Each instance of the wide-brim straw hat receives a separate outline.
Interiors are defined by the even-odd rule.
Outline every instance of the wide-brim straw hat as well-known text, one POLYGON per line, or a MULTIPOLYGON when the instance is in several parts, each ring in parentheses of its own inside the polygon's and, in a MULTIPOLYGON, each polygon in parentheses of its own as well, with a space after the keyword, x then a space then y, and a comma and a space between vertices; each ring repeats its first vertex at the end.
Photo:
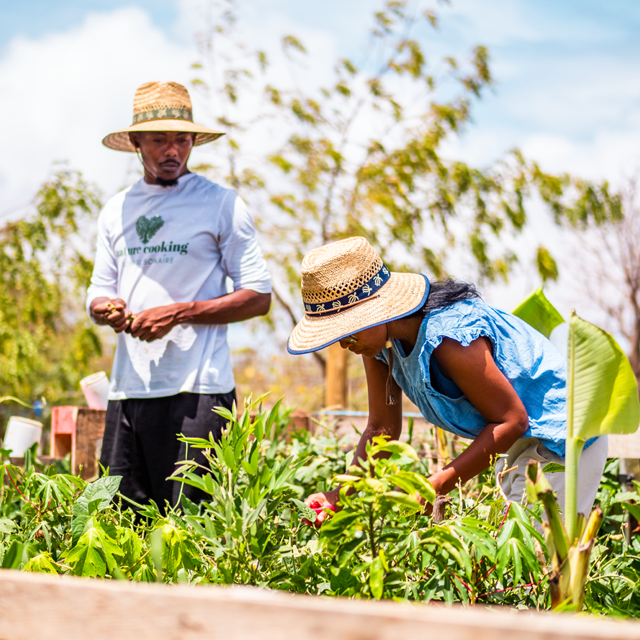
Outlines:
POLYGON ((131 126, 121 129, 106 136, 102 141, 104 145, 112 149, 130 152, 137 151, 128 136, 130 132, 160 131, 164 132, 171 131, 196 133, 195 147, 212 141, 226 134, 194 123, 192 105, 188 91, 185 87, 175 82, 149 82, 140 86, 135 93, 133 109, 133 122, 131 126))
POLYGON ((429 281, 423 274, 390 272, 368 241, 362 237, 353 237, 323 246, 310 252, 304 257, 301 270, 302 280, 302 293, 305 315, 291 333, 287 345, 290 354, 304 354, 319 350, 346 337, 363 330, 410 315, 423 306, 429 293, 429 281))

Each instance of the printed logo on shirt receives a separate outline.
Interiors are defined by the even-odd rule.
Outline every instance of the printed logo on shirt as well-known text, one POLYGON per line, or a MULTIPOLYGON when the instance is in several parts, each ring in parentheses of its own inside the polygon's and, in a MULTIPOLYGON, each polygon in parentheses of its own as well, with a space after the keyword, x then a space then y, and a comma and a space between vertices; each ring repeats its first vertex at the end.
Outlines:
POLYGON ((147 257, 143 254, 163 253, 161 254, 177 253, 180 255, 187 255, 189 243, 179 244, 170 241, 167 245, 164 240, 160 244, 151 246, 126 247, 116 251, 116 257, 128 256, 134 264, 141 266, 145 266, 153 264, 173 264, 174 260, 173 256, 164 255, 159 257, 147 257))
POLYGON ((150 219, 143 215, 136 220, 136 231, 142 243, 147 244, 164 224, 163 218, 159 216, 155 216, 150 219))

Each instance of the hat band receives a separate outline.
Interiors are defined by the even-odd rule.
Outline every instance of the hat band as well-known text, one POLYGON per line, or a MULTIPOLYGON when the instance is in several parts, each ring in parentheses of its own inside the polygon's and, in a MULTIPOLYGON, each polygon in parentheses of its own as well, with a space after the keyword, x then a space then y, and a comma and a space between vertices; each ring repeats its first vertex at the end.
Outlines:
POLYGON ((192 110, 176 108, 163 108, 148 111, 144 111, 133 115, 133 124, 151 120, 164 119, 180 119, 192 122, 193 121, 192 110))
POLYGON ((308 314, 316 316, 329 316, 340 312, 368 299, 381 289, 390 277, 390 273, 387 267, 383 264, 380 270, 367 282, 352 292, 335 300, 322 303, 305 303, 305 310, 308 314))

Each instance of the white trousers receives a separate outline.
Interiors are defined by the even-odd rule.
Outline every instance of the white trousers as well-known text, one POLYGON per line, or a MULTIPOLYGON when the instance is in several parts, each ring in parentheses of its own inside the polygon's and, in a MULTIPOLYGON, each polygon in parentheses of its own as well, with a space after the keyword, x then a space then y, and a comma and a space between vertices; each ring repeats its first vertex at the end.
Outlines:
MULTIPOLYGON (((514 467, 518 468, 502 476, 502 489, 510 501, 522 503, 526 496, 526 467, 529 460, 537 460, 543 466, 551 462, 564 465, 565 461, 554 454, 535 438, 522 438, 515 443, 507 453, 507 458, 502 458, 503 464, 499 461, 496 467, 496 473, 514 467)), ((608 447, 608 436, 600 436, 592 445, 582 452, 580 459, 578 471, 578 491, 577 502, 578 512, 587 516, 591 511, 607 459, 608 447)), ((545 474, 557 497, 560 508, 564 511, 565 495, 565 472, 560 472, 545 474)))

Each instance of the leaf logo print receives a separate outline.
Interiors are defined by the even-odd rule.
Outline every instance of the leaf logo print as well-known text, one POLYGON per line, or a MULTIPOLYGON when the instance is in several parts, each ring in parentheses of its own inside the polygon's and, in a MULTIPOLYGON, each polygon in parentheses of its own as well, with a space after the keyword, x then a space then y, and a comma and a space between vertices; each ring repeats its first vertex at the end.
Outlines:
POLYGON ((155 216, 150 219, 143 215, 136 220, 136 231, 143 244, 147 244, 150 240, 164 224, 163 219, 159 216, 155 216))

